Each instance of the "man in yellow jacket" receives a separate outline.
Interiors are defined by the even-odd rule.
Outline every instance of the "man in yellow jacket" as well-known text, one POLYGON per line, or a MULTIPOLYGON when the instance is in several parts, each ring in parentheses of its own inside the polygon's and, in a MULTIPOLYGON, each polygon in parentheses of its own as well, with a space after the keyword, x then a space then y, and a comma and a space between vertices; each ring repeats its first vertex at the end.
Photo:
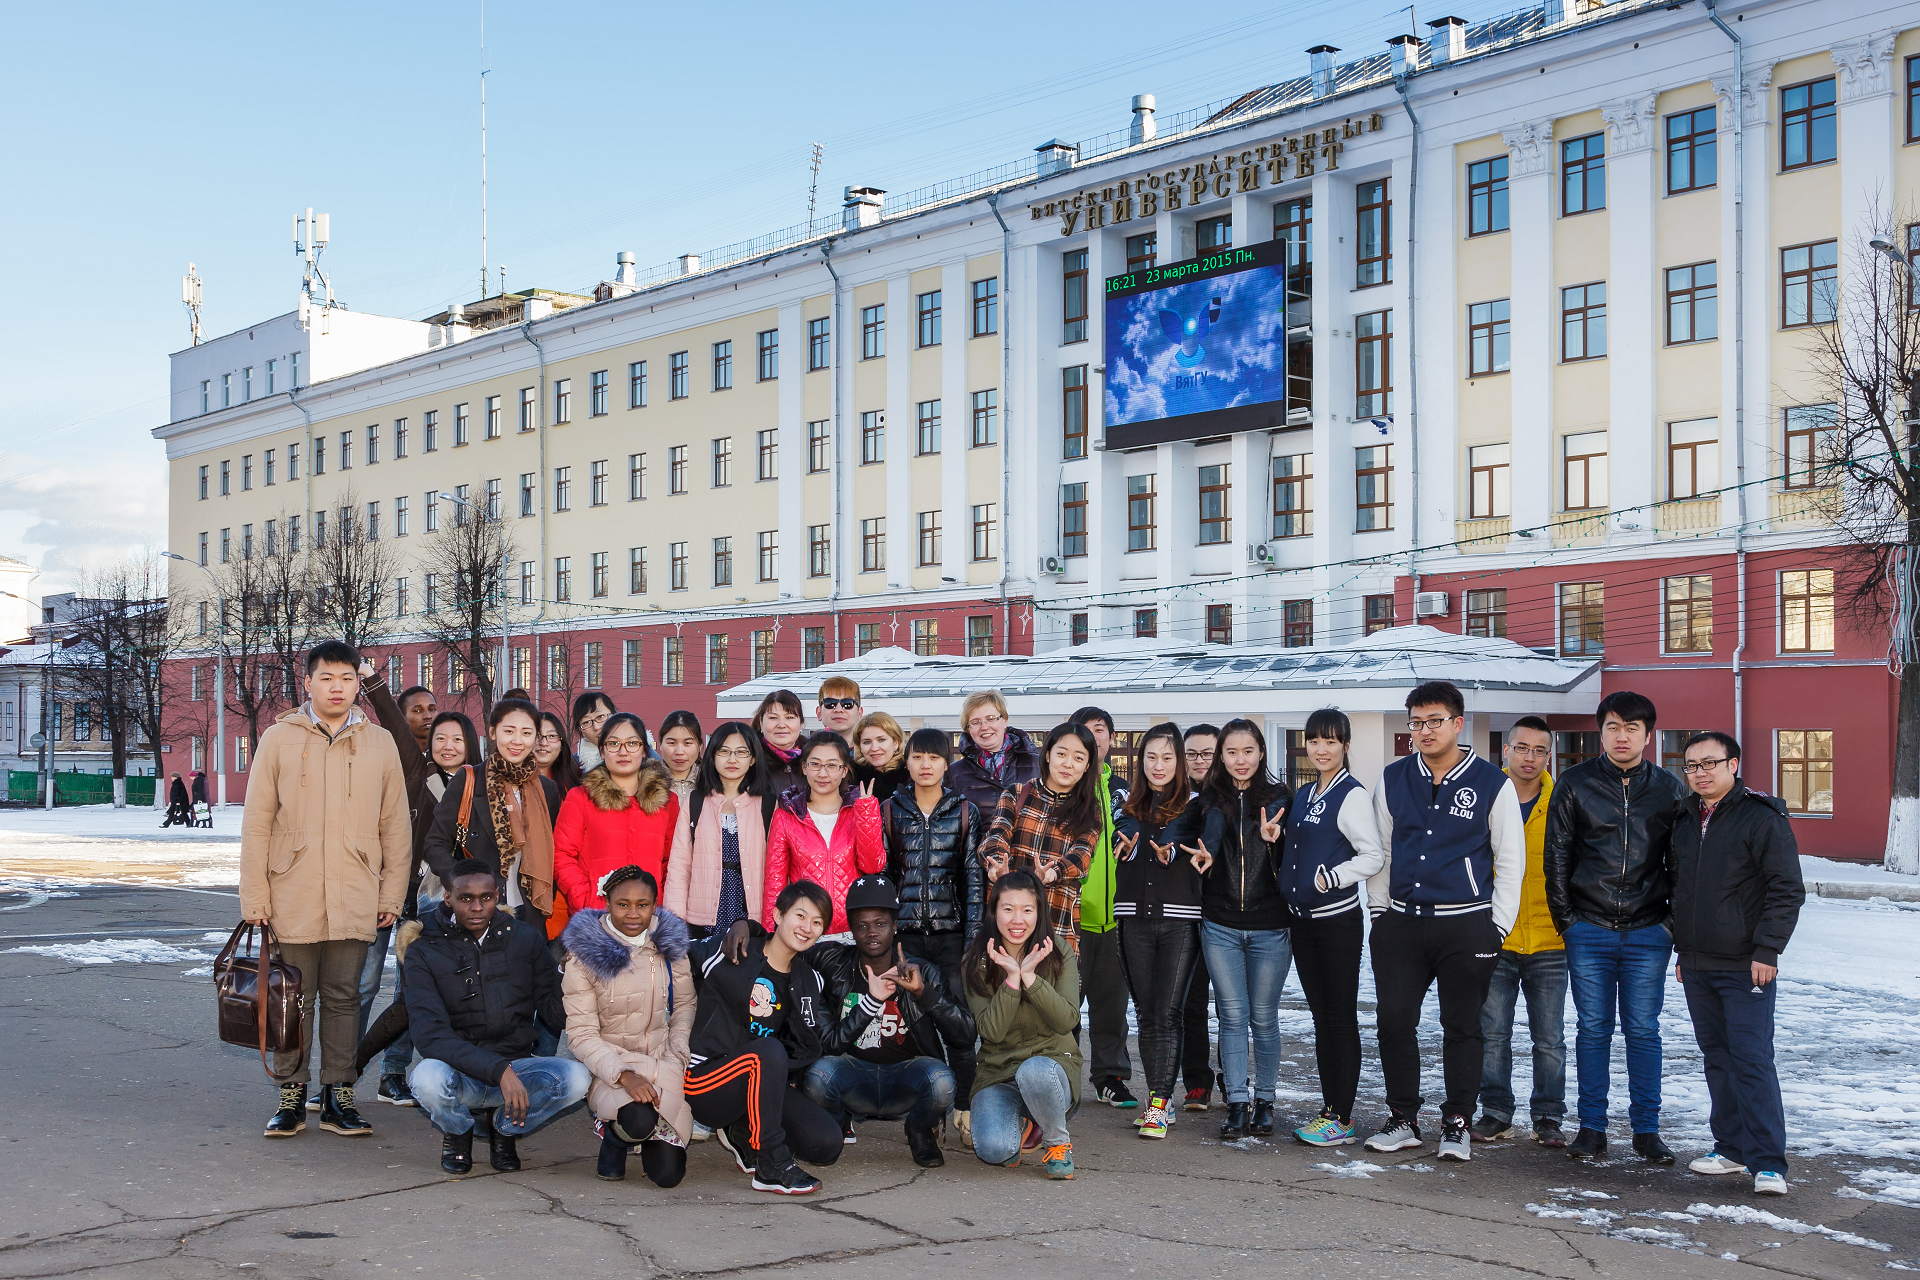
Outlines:
POLYGON ((321 1062, 320 1127, 349 1137, 370 1134, 371 1126, 356 1111, 353 1089, 359 1013, 358 986, 367 948, 379 929, 391 926, 403 904, 411 866, 411 833, 405 777, 392 736, 357 711, 360 657, 352 647, 336 639, 313 647, 307 658, 306 703, 282 715, 261 735, 249 774, 242 827, 240 889, 242 915, 251 923, 272 925, 284 959, 301 972, 303 1047, 298 1054, 276 1054, 272 1070, 283 1080, 279 1104, 264 1133, 270 1138, 288 1138, 304 1129, 309 1051, 317 1015, 321 1062))
POLYGON ((1560 1123, 1565 1114, 1566 1057, 1564 1022, 1568 975, 1564 944, 1547 906, 1543 865, 1546 817, 1554 783, 1549 769, 1553 740, 1548 724, 1536 715, 1519 719, 1505 738, 1505 770, 1514 785, 1523 815, 1527 862, 1516 926, 1506 937, 1480 1016, 1485 1044, 1479 1101, 1482 1115, 1472 1129, 1475 1141, 1497 1141, 1511 1137, 1516 1104, 1512 1088, 1512 1036, 1517 997, 1525 993, 1532 1044, 1533 1077, 1530 1108, 1534 1139, 1546 1147, 1563 1148, 1567 1143, 1560 1123))

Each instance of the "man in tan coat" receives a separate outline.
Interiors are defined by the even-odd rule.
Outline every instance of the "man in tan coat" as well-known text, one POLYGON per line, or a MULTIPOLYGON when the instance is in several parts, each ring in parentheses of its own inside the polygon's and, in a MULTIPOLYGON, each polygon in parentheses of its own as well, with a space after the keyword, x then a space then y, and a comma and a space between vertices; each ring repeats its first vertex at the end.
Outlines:
POLYGON ((300 1053, 275 1055, 274 1072, 286 1078, 266 1137, 290 1137, 304 1129, 310 1048, 318 1008, 321 1067, 320 1126, 351 1137, 372 1132, 355 1108, 353 1090, 359 979, 367 948, 379 929, 391 926, 404 901, 411 860, 409 813, 403 768, 391 736, 357 710, 360 657, 341 641, 325 641, 307 655, 306 703, 282 715, 261 736, 249 774, 242 830, 240 889, 243 916, 252 923, 271 924, 287 962, 301 970, 304 1042, 300 1053))

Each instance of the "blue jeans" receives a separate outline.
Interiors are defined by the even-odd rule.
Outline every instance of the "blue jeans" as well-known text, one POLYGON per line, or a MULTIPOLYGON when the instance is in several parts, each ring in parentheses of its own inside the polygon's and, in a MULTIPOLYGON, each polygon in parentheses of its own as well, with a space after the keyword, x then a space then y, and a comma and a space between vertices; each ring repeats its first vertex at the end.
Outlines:
POLYGON ((1275 1099, 1282 1049, 1278 1010, 1291 960, 1291 938, 1286 930, 1237 930, 1203 920, 1201 927, 1201 942, 1215 995, 1220 1041, 1221 1087, 1229 1104, 1275 1099), (1251 1028, 1253 1071, 1249 1076, 1248 1033, 1251 1028))
POLYGON ((955 1089, 954 1072, 937 1058, 921 1056, 900 1063, 879 1065, 848 1055, 822 1057, 808 1067, 801 1085, 805 1093, 830 1114, 839 1117, 847 1115, 889 1119, 905 1116, 909 1127, 924 1133, 938 1126, 953 1103, 955 1089))
POLYGON ((1629 1117, 1635 1134, 1658 1132, 1661 1101, 1662 1052, 1659 1025, 1667 969, 1672 957, 1671 937, 1663 924, 1621 932, 1576 919, 1564 934, 1570 983, 1577 1014, 1576 1052, 1580 1126, 1604 1132, 1607 1128, 1611 1050, 1617 1010, 1623 1034, 1630 1091, 1629 1117))
POLYGON ((1682 980, 1711 1098, 1710 1125, 1717 1153, 1745 1164, 1752 1172, 1787 1172, 1783 1105, 1774 1056, 1774 1017, 1779 980, 1755 990, 1749 971, 1683 969, 1682 980))
POLYGON ((1564 1034, 1564 1014, 1568 983, 1566 951, 1557 949, 1525 955, 1502 949, 1480 1014, 1485 1045, 1479 1098, 1481 1113, 1510 1124, 1517 1106, 1512 1090, 1512 1037, 1518 995, 1525 992, 1533 1061, 1530 1119, 1560 1121, 1565 1115, 1566 1060, 1564 1034))
POLYGON ((971 1125, 975 1152, 983 1162, 1004 1165, 1020 1153, 1024 1119, 1032 1119, 1040 1129, 1045 1146, 1070 1145, 1067 1121, 1075 1108, 1066 1070, 1052 1058, 1037 1055, 1021 1063, 1012 1082, 998 1083, 976 1091, 971 1100, 971 1125))
POLYGON ((474 1112, 498 1109, 492 1123, 497 1134, 514 1138, 537 1130, 558 1117, 583 1106, 592 1077, 588 1068, 574 1059, 531 1057, 516 1060, 510 1065, 528 1094, 529 1104, 525 1120, 517 1124, 506 1116, 502 1090, 463 1074, 441 1060, 423 1058, 411 1072, 410 1088, 419 1105, 427 1111, 436 1130, 459 1135, 473 1131, 474 1112))

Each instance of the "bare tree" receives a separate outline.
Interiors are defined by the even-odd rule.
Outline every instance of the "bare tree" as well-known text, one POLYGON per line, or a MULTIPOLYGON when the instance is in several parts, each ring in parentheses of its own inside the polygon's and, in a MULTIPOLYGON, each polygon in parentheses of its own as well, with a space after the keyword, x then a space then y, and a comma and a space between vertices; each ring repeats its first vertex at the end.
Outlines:
POLYGON ((491 712, 499 680, 509 673, 494 671, 494 661, 512 603, 503 585, 505 573, 517 555, 516 546, 503 515, 478 504, 453 504, 437 532, 424 534, 419 561, 424 574, 418 630, 450 660, 450 676, 455 662, 479 695, 481 719, 491 712))
POLYGON ((240 557, 213 569, 216 597, 212 634, 218 659, 223 668, 226 706, 246 722, 249 752, 258 744, 263 729, 290 702, 275 644, 276 633, 269 595, 278 577, 275 562, 281 554, 267 554, 265 548, 242 544, 240 557))
POLYGON ((1811 329, 1810 368, 1834 404, 1830 437, 1809 462, 1839 484, 1840 496, 1831 514, 1854 548, 1848 567, 1846 601, 1855 620, 1888 633, 1888 665, 1898 678, 1897 741, 1885 860, 1888 870, 1920 874, 1920 274, 1896 247, 1897 220, 1875 209, 1869 228, 1852 236, 1848 275, 1837 299, 1837 322, 1811 329))
MULTIPOLYGON (((315 642, 313 577, 309 560, 289 535, 288 541, 270 543, 258 568, 262 649, 269 676, 281 702, 289 708, 301 703, 300 686, 306 654, 315 642)), ((278 525, 291 531, 295 526, 283 516, 278 525)))
POLYGON ((394 620, 391 592, 402 560, 392 542, 376 524, 376 517, 364 507, 352 489, 339 496, 338 523, 330 539, 314 544, 307 561, 313 592, 313 621, 316 634, 343 640, 357 649, 376 644, 393 630, 394 620))
POLYGON ((154 752, 157 796, 162 791, 163 762, 160 757, 162 693, 161 666, 170 632, 168 598, 158 556, 148 553, 82 576, 77 592, 68 645, 60 653, 63 683, 98 707, 98 721, 111 743, 114 807, 125 807, 128 760, 139 743, 154 752))

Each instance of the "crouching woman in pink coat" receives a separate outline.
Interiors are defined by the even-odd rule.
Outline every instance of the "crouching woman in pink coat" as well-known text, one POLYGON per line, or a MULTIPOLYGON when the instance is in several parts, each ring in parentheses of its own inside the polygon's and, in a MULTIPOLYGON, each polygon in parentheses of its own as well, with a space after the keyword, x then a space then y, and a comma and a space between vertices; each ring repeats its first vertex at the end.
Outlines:
POLYGON ((580 911, 571 917, 561 938, 568 954, 562 983, 571 1053, 593 1073, 588 1102, 603 1131, 596 1172, 604 1180, 623 1180, 629 1151, 638 1145, 647 1177, 662 1189, 676 1186, 684 1176, 692 1116, 683 1092, 696 1001, 687 954, 688 930, 680 917, 657 905, 658 885, 652 873, 631 864, 608 872, 598 889, 608 908, 580 911))

